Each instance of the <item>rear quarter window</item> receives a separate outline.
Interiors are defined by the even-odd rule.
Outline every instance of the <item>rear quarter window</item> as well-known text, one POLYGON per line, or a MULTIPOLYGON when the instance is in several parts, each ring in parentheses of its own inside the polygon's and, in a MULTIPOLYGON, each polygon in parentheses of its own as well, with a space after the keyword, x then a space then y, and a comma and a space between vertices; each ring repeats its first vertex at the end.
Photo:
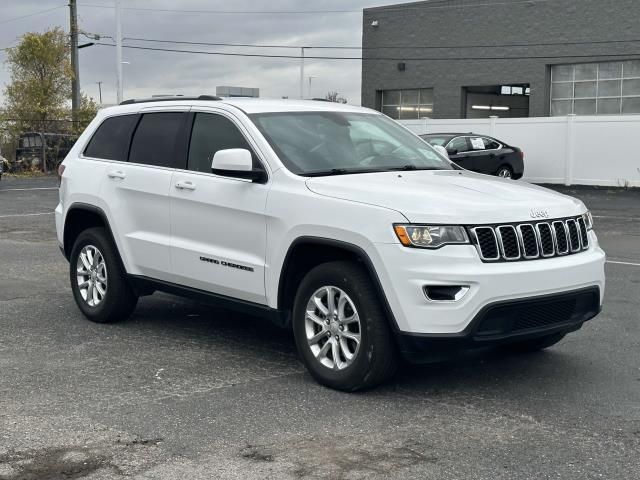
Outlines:
POLYGON ((500 148, 500 144, 496 141, 485 137, 483 140, 486 149, 491 150, 500 148))
POLYGON ((138 119, 138 114, 111 117, 104 120, 97 129, 90 141, 84 152, 84 156, 110 160, 127 161, 127 155, 132 133, 138 119))

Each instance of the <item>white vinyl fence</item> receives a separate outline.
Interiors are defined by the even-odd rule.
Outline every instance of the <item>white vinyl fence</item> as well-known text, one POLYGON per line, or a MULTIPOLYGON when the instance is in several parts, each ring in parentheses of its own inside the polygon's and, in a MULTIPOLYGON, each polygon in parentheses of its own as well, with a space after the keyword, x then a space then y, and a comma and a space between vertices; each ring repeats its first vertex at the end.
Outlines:
POLYGON ((610 116, 571 116, 565 117, 464 119, 428 119, 399 121, 405 126, 417 134, 445 132, 470 132, 492 136, 509 144, 522 148, 525 154, 525 180, 534 183, 550 183, 572 185, 629 186, 640 187, 640 115, 610 116))

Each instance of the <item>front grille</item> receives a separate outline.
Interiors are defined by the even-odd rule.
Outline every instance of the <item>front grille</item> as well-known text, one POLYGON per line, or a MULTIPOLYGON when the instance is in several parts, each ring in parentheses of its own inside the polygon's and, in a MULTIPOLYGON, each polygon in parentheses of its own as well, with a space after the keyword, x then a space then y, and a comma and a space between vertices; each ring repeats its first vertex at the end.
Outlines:
POLYGON ((583 217, 578 217, 545 222, 525 223, 501 225, 486 225, 469 227, 470 235, 480 255, 481 259, 485 262, 531 260, 542 258, 549 258, 578 253, 589 248, 588 235, 583 217))

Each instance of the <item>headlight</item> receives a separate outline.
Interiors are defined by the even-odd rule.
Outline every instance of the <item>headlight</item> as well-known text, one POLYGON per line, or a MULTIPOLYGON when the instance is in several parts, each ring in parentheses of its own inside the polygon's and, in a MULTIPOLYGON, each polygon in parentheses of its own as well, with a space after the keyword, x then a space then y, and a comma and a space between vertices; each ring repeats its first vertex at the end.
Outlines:
POLYGON ((469 239, 464 228, 460 226, 438 226, 416 225, 395 225, 394 228, 396 234, 401 243, 406 247, 429 248, 434 249, 449 244, 464 244, 469 243, 469 239))
POLYGON ((587 211, 583 216, 583 217, 587 231, 589 231, 593 229, 593 219, 592 215, 590 211, 587 211))

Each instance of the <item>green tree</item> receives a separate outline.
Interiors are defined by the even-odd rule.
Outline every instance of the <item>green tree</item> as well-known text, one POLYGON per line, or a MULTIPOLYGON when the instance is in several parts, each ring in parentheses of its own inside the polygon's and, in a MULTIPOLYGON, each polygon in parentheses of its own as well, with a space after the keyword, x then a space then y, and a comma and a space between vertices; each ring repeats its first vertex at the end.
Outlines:
POLYGON ((19 44, 15 47, 8 49, 6 62, 10 75, 10 82, 6 87, 4 93, 5 102, 4 117, 9 128, 15 134, 26 131, 59 132, 68 130, 71 125, 59 121, 68 119, 68 103, 71 93, 71 80, 73 76, 70 60, 68 36, 61 28, 57 27, 42 33, 28 33, 23 36, 19 44))
MULTIPOLYGON (((81 99, 79 112, 78 119, 78 126, 73 133, 79 135, 93 119, 96 115, 99 108, 98 104, 94 100, 93 98, 89 97, 83 93, 81 93, 81 99)), ((69 117, 71 114, 69 111, 69 117)))

